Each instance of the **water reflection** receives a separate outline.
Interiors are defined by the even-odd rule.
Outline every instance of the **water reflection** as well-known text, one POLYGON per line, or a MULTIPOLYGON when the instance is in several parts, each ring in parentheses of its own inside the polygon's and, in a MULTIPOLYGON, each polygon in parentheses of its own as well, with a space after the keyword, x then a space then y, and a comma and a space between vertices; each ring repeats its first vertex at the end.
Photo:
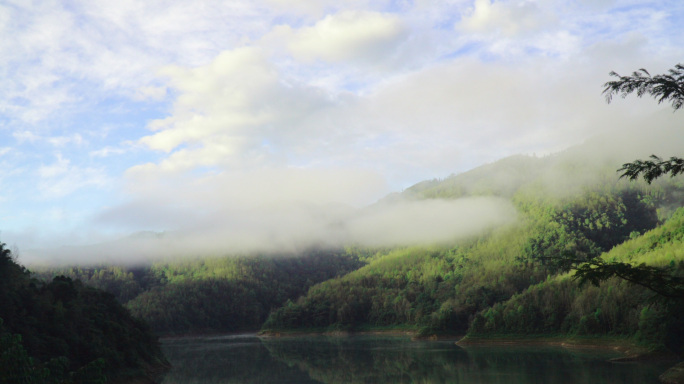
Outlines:
POLYGON ((263 345, 260 339, 253 335, 240 335, 238 336, 204 337, 167 340, 163 341, 162 346, 163 350, 173 367, 163 380, 162 384, 219 384, 238 383, 242 384, 283 383, 319 383, 311 380, 305 372, 273 359, 268 351, 263 345))
POLYGON ((412 341, 408 338, 360 336, 348 337, 309 337, 260 339, 254 336, 224 336, 220 337, 167 340, 163 343, 164 350, 174 367, 164 380, 163 384, 215 383, 369 383, 377 384, 394 383, 528 384, 614 383, 641 384, 658 383, 657 376, 667 368, 668 363, 611 363, 606 360, 616 355, 605 351, 570 350, 553 347, 506 347, 484 346, 460 348, 451 341, 412 341))

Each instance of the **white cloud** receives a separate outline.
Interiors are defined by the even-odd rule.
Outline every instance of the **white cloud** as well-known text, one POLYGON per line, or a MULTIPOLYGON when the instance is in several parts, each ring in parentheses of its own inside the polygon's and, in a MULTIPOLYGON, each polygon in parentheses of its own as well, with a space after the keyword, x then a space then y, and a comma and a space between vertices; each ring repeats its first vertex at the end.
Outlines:
POLYGON ((133 97, 136 100, 153 100, 160 101, 166 98, 167 94, 167 90, 166 87, 156 86, 146 86, 139 88, 137 92, 133 97))
POLYGON ((208 212, 233 209, 262 207, 287 203, 338 204, 361 206, 378 199, 388 192, 388 188, 383 177, 376 172, 354 168, 295 168, 283 166, 260 169, 227 171, 195 177, 190 173, 177 174, 172 177, 163 173, 139 173, 129 172, 128 177, 128 190, 132 195, 147 201, 156 201, 159 206, 183 206, 194 212, 208 212), (175 192, 169 194, 170 189, 175 192))
POLYGON ((384 204, 374 207, 349 220, 348 226, 350 242, 370 246, 384 246, 430 244, 442 242, 449 242, 465 237, 479 234, 484 230, 513 222, 517 217, 515 209, 508 200, 491 198, 466 198, 455 200, 402 201, 384 204))
POLYGON ((408 31, 398 16, 394 15, 363 11, 345 11, 332 15, 328 15, 311 27, 305 27, 295 31, 286 26, 279 28, 276 33, 293 35, 289 38, 288 47, 295 57, 304 60, 310 60, 321 59, 326 61, 337 62, 353 60, 374 61, 385 59, 407 35, 408 31))
MULTIPOLYGON (((65 205, 81 192, 115 188, 106 183, 125 183, 127 194, 112 203, 113 221, 134 231, 147 224, 163 230, 183 226, 183 216, 196 225, 230 217, 225 226, 279 228, 291 215, 293 223, 319 223, 307 218, 328 210, 301 208, 301 201, 360 205, 418 181, 462 171, 517 152, 547 153, 560 150, 607 128, 644 126, 654 111, 664 109, 652 102, 629 98, 607 106, 599 93, 610 69, 624 74, 642 66, 659 74, 681 59, 683 5, 676 1, 587 2, 541 1, 354 2, 268 0, 252 2, 209 0, 197 4, 173 1, 50 1, 0 4, 0 33, 13 39, 0 39, 0 126, 7 135, 3 166, 12 177, 7 184, 38 188, 44 202, 65 205), (200 199, 220 205, 217 216, 200 199), (246 217, 236 204, 241 202, 250 206, 246 217), (149 222, 135 212, 149 212, 149 222), (55 148, 65 157, 52 159, 55 148), (248 223, 249 212, 260 219, 248 223), (300 208, 286 209, 288 202, 300 208)), ((3 190, 7 207, 20 205, 20 194, 3 190)), ((19 207, 2 217, 23 216, 25 224, 36 222, 19 207)), ((658 122, 675 126, 679 115, 668 114, 658 122)), ((33 209, 35 219, 42 215, 41 207, 33 209)))
POLYGON ((65 158, 61 154, 57 154, 55 163, 41 166, 37 169, 37 173, 39 180, 37 187, 44 199, 55 199, 64 197, 73 193, 78 190, 88 186, 103 187, 110 182, 103 170, 91 167, 80 167, 72 165, 70 160, 65 158))
POLYGON ((388 1, 350 0, 346 0, 343 2, 331 0, 266 0, 266 4, 275 9, 281 14, 293 14, 302 17, 309 17, 318 19, 325 16, 326 13, 330 13, 340 9, 367 9, 375 7, 380 8, 384 7, 388 1))
POLYGON ((12 133, 13 138, 20 144, 27 142, 32 144, 36 144, 42 142, 46 142, 55 147, 63 147, 71 144, 77 146, 83 146, 87 142, 78 132, 68 136, 45 136, 39 135, 31 131, 25 130, 27 131, 16 131, 12 133))
POLYGON ((80 134, 76 133, 70 136, 54 136, 47 139, 49 143, 56 147, 63 147, 69 144, 73 144, 79 146, 84 145, 86 141, 83 138, 80 134))
POLYGON ((194 65, 205 64, 226 47, 238 44, 246 38, 262 34, 269 28, 267 20, 275 15, 261 5, 237 2, 205 1, 200 5, 182 2, 154 1, 142 2, 123 0, 115 2, 89 1, 75 1, 68 4, 60 1, 18 2, 3 7, 0 12, 6 19, 2 24, 2 36, 13 36, 0 42, 0 90, 0 112, 27 123, 35 124, 55 114, 63 114, 65 107, 95 103, 108 94, 122 95, 128 98, 161 97, 161 91, 155 81, 154 70, 168 64, 194 65))
POLYGON ((32 142, 34 142, 40 139, 41 139, 41 137, 32 132, 28 131, 14 131, 13 136, 17 141, 21 143, 25 141, 32 142))
MULTIPOLYGON (((308 78, 293 77, 276 64, 265 48, 242 48, 224 52, 208 65, 193 68, 171 67, 164 71, 177 98, 170 116, 152 122, 149 127, 157 132, 141 139, 141 144, 169 153, 156 163, 143 164, 129 170, 129 174, 153 175, 157 172, 174 172, 206 167, 214 171, 282 166, 323 166, 344 164, 358 169, 371 168, 383 173, 392 185, 406 186, 407 182, 446 175, 514 153, 550 153, 580 142, 595 132, 610 128, 611 124, 638 125, 638 120, 618 117, 610 123, 608 116, 618 110, 629 111, 633 107, 624 105, 608 110, 599 92, 614 62, 631 62, 649 49, 648 45, 628 42, 614 43, 610 57, 599 47, 582 47, 575 37, 562 31, 555 35, 543 35, 535 40, 539 47, 549 46, 548 52, 576 52, 570 56, 534 56, 511 63, 503 61, 483 62, 475 57, 460 57, 409 72, 400 72, 357 94, 306 83, 308 78)), ((641 111, 652 111, 656 105, 642 103, 635 108, 641 111)))
POLYGON ((501 34, 508 37, 514 36, 532 31, 538 30, 554 22, 555 17, 545 13, 537 6, 537 2, 531 1, 512 1, 506 2, 500 1, 494 2, 491 0, 475 0, 472 12, 459 24, 459 27, 471 32, 501 34))
POLYGON ((171 116, 150 123, 148 127, 158 132, 140 139, 141 143, 154 149, 173 153, 161 163, 161 168, 169 171, 190 169, 196 166, 207 166, 260 161, 259 157, 269 148, 263 141, 267 139, 273 142, 286 141, 295 136, 295 140, 306 137, 296 123, 299 119, 312 114, 329 104, 326 95, 316 89, 299 84, 288 84, 282 79, 274 66, 267 61, 262 51, 256 48, 243 48, 224 52, 208 65, 190 69, 171 67, 164 70, 178 96, 171 116), (174 151, 183 145, 188 146, 174 151))
MULTIPOLYGON (((513 222, 516 218, 516 212, 509 202, 491 198, 471 198, 448 201, 442 200, 389 202, 364 209, 354 209, 344 206, 301 202, 242 208, 212 206, 210 211, 198 213, 197 206, 169 209, 168 205, 147 201, 116 207, 98 218, 108 222, 131 219, 131 214, 139 215, 140 219, 154 225, 153 220, 162 218, 162 222, 185 220, 186 225, 175 231, 140 234, 117 241, 85 247, 53 248, 43 251, 40 258, 45 262, 74 262, 87 264, 107 262, 126 263, 142 263, 166 257, 236 254, 254 252, 271 252, 280 254, 303 251, 311 247, 328 246, 338 247, 351 244, 366 246, 381 246, 450 243, 485 230, 513 222)), ((26 259, 33 263, 37 260, 36 251, 26 253, 26 259)))
POLYGON ((127 152, 127 148, 119 147, 108 146, 103 148, 89 152, 90 156, 95 157, 105 158, 110 156, 113 155, 118 155, 123 154, 127 152))

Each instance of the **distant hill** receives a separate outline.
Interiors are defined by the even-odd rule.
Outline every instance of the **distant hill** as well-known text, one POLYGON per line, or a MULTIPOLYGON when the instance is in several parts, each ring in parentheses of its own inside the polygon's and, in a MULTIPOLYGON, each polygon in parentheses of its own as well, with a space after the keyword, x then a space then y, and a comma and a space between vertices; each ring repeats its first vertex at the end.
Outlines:
POLYGON ((83 285, 80 281, 61 276, 45 281, 36 280, 28 270, 16 263, 9 252, 0 243, 0 383, 104 383, 108 380, 129 380, 149 377, 169 366, 156 339, 145 323, 131 315, 112 295, 101 290, 83 285))
MULTIPOLYGON (((620 280, 608 280, 599 287, 579 287, 564 267, 544 260, 563 254, 622 258, 622 250, 659 232, 682 227, 678 208, 684 205, 684 177, 659 179, 651 185, 619 179, 616 170, 622 163, 655 153, 668 157, 684 146, 684 133, 655 129, 645 132, 622 132, 598 137, 559 153, 542 157, 515 155, 442 180, 425 181, 386 197, 368 210, 403 201, 449 201, 480 196, 496 197, 514 206, 519 219, 436 244, 370 247, 351 243, 344 249, 315 248, 298 255, 231 255, 158 261, 141 266, 110 265, 53 269, 41 272, 46 278, 61 273, 113 292, 133 313, 150 322, 157 333, 165 334, 216 332, 265 329, 280 331, 408 329, 427 335, 443 332, 481 334, 505 333, 573 336, 580 335, 627 338, 641 343, 679 348, 684 337, 672 331, 678 325, 676 306, 652 302, 653 293, 620 280), (659 323, 665 328, 652 328, 659 323)), ((679 240, 663 238, 665 254, 649 252, 625 259, 657 266, 666 261, 679 268, 684 258, 679 240)), ((478 217, 466 216, 455 218, 467 224, 478 217)))
MULTIPOLYGON (((680 207, 684 205, 684 177, 660 179, 651 184, 621 180, 615 170, 625 162, 653 153, 677 155, 666 151, 684 147, 684 134, 655 129, 649 132, 634 132, 596 138, 557 154, 541 157, 517 155, 441 180, 424 181, 391 196, 387 200, 457 199, 474 196, 494 196, 509 199, 521 215, 518 223, 491 230, 479 236, 445 245, 380 250, 364 260, 369 263, 356 271, 314 286, 303 296, 271 314, 263 328, 276 331, 311 329, 326 330, 411 329, 427 335, 442 332, 482 334, 524 334, 617 336, 652 345, 667 345, 680 351, 684 336, 677 332, 680 306, 653 302, 653 292, 618 279, 606 281, 599 288, 590 286, 579 287, 561 267, 542 261, 568 252, 591 257, 616 249, 604 257, 620 257, 620 244, 630 240, 647 242, 657 231, 682 230, 680 207), (649 232, 665 222, 667 227, 649 232)), ((662 253, 649 252, 626 260, 653 265, 672 264, 684 275, 684 254, 679 240, 662 238, 667 255, 665 262, 662 253)))

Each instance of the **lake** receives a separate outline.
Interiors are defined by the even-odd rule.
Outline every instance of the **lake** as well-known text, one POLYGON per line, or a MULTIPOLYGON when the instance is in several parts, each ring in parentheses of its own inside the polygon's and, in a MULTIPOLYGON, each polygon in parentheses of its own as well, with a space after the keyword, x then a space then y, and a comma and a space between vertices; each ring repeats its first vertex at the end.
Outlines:
POLYGON ((540 346, 477 346, 459 347, 452 341, 413 341, 407 337, 395 336, 305 337, 259 338, 254 335, 231 335, 226 336, 167 339, 162 342, 163 350, 174 367, 164 379, 163 384, 274 383, 360 383, 376 384, 393 383, 524 384, 617 383, 656 384, 658 375, 665 371, 672 363, 611 363, 606 360, 619 355, 609 351, 540 346))

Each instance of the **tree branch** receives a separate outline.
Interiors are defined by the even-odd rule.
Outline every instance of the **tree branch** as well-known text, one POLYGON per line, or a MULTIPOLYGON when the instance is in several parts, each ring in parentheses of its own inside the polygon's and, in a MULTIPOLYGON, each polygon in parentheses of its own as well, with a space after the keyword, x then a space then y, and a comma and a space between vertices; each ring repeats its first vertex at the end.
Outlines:
POLYGON ((663 175, 670 174, 671 177, 684 173, 684 159, 680 158, 672 157, 668 160, 664 160, 655 155, 651 155, 649 160, 637 160, 633 162, 624 164, 617 172, 623 172, 620 178, 626 177, 632 180, 638 179, 639 175, 643 175, 644 180, 649 184, 655 179, 663 175))

